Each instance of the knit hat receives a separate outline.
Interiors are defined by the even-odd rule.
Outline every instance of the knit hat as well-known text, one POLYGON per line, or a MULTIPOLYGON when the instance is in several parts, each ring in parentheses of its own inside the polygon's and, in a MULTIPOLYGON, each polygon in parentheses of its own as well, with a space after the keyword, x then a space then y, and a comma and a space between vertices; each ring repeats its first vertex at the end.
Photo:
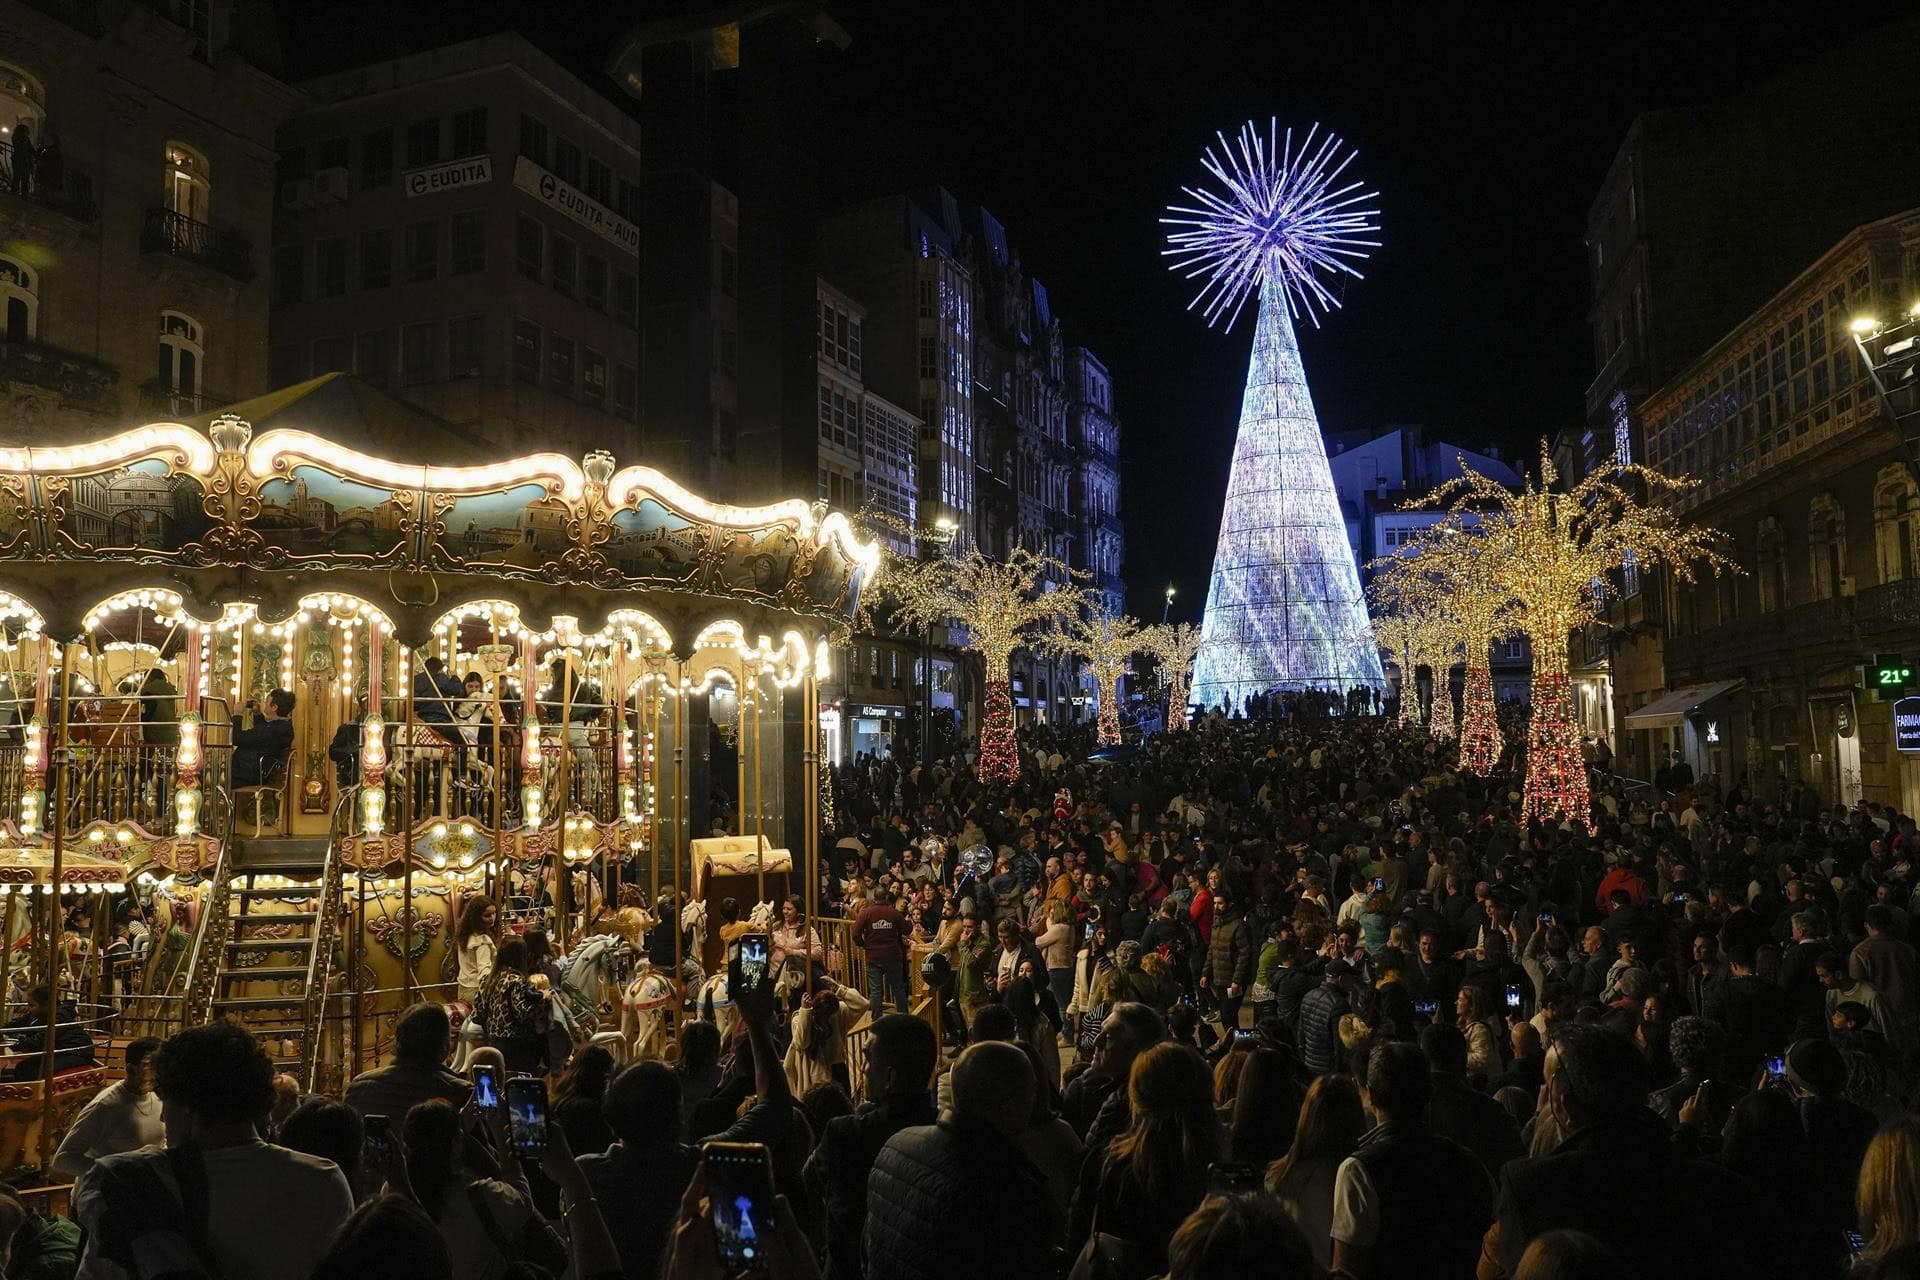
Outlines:
POLYGON ((1786 1076, 1789 1082, 1816 1095, 1837 1094, 1845 1088, 1848 1073, 1845 1058, 1829 1042, 1819 1039, 1803 1039, 1790 1047, 1786 1056, 1786 1076))

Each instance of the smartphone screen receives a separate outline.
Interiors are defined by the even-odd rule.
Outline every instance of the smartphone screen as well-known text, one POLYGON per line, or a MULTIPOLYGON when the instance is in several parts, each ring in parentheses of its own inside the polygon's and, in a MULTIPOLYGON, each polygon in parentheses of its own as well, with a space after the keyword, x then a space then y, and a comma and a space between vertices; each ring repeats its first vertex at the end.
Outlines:
POLYGON ((1766 1068, 1770 1080, 1784 1080, 1786 1075, 1786 1058, 1782 1055, 1774 1055, 1767 1060, 1766 1068))
POLYGON ((1862 1233, 1849 1229, 1844 1232, 1846 1245, 1850 1254, 1856 1257, 1862 1253, 1866 1247, 1866 1238, 1862 1233))
POLYGON ((1383 877, 1375 877, 1372 882, 1373 891, 1380 892, 1384 891, 1385 885, 1385 881, 1383 877))
POLYGON ((367 1115, 364 1122, 364 1141, 367 1154, 367 1167, 385 1170, 393 1150, 393 1135, 390 1117, 383 1115, 367 1115))
POLYGON ((1438 1004, 1437 1000, 1423 1000, 1416 1003, 1416 1010, 1420 1015, 1431 1016, 1437 1012, 1438 1004))
POLYGON ((513 1077, 506 1082, 505 1091, 511 1143, 515 1151, 522 1155, 540 1155, 547 1147, 548 1100, 544 1081, 535 1077, 513 1077))
POLYGON ((488 1064, 473 1067, 471 1072, 473 1083, 475 1105, 483 1110, 490 1111, 498 1110, 500 1103, 499 1087, 494 1068, 488 1064))
POLYGON ((768 976, 770 940, 768 934, 744 934, 736 943, 730 960, 728 989, 730 998, 736 1000, 757 990, 768 976))
POLYGON ((764 1144, 709 1142, 702 1147, 702 1158, 707 1177, 709 1211, 720 1263, 733 1274, 764 1272, 776 1224, 776 1215, 770 1154, 764 1144))
POLYGON ((1506 1007, 1511 1010, 1516 1010, 1521 1007, 1522 997, 1520 988, 1516 985, 1509 985, 1506 989, 1506 1007))

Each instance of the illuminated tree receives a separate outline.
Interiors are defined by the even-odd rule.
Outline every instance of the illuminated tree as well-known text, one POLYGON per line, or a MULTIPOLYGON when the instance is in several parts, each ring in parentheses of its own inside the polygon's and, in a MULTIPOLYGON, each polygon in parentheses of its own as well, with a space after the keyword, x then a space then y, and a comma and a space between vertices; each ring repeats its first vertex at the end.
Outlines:
POLYGON ((1313 319, 1340 302, 1329 283, 1359 276, 1357 265, 1378 242, 1373 193, 1344 174, 1354 154, 1317 126, 1299 137, 1270 123, 1265 131, 1250 123, 1202 157, 1211 182, 1182 190, 1188 202, 1168 209, 1166 254, 1176 272, 1201 283, 1191 306, 1228 327, 1257 296, 1257 318, 1202 626, 1205 641, 1194 664, 1193 697, 1202 705, 1235 704, 1275 689, 1384 688, 1380 665, 1368 640, 1365 602, 1293 325, 1294 315, 1313 319))
POLYGON ((1065 617, 1058 629, 1042 639, 1040 646, 1087 662, 1099 691, 1097 740, 1100 746, 1115 745, 1121 742, 1119 683, 1128 672, 1132 655, 1151 649, 1152 638, 1148 629, 1131 616, 1112 614, 1091 601, 1083 612, 1065 617))
POLYGON ((1420 619, 1412 613, 1399 610, 1384 602, 1376 602, 1372 623, 1377 648, 1400 673, 1399 707, 1398 722, 1402 727, 1416 726, 1422 717, 1416 675, 1418 650, 1423 642, 1420 619))
POLYGON ((880 582, 900 620, 922 629, 957 619, 964 632, 963 647, 980 655, 985 667, 983 723, 980 744, 980 771, 982 780, 1012 782, 1019 778, 1009 683, 1009 661, 1020 647, 1047 645, 1066 619, 1079 615, 1084 598, 1069 569, 1057 560, 1017 546, 1004 560, 991 560, 971 546, 963 553, 922 561, 895 557, 880 582))
POLYGON ((1419 610, 1443 612, 1454 624, 1466 666, 1459 736, 1459 755, 1462 765, 1483 776, 1497 764, 1504 747, 1496 713, 1490 667, 1491 645, 1511 634, 1512 600, 1493 578, 1483 542, 1451 523, 1428 527, 1397 553, 1372 562, 1376 594, 1382 598, 1417 601, 1419 610))
POLYGON ((1447 522, 1460 537, 1477 539, 1490 582, 1512 603, 1514 624, 1528 636, 1532 651, 1532 683, 1523 819, 1550 819, 1561 814, 1583 822, 1590 821, 1590 798, 1568 673, 1568 638, 1574 629, 1599 619, 1600 602, 1594 586, 1627 561, 1644 567, 1663 562, 1678 580, 1692 582, 1698 565, 1738 572, 1717 547, 1716 531, 1681 522, 1666 503, 1692 487, 1693 481, 1675 480, 1636 465, 1596 471, 1565 491, 1555 491, 1558 475, 1543 445, 1539 472, 1517 492, 1472 469, 1434 493, 1431 503, 1448 508, 1447 522))
POLYGON ((1150 628, 1146 647, 1159 661, 1168 681, 1166 729, 1170 732, 1183 731, 1189 727, 1188 701, 1189 677, 1202 645, 1202 630, 1188 622, 1160 625, 1150 628))

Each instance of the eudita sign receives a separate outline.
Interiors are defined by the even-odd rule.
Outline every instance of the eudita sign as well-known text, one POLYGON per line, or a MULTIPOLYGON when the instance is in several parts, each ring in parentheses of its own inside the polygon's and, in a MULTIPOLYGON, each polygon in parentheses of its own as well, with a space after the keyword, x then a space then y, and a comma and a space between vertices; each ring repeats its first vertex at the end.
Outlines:
POLYGON ((1905 697, 1895 701, 1893 705, 1895 744, 1898 751, 1920 753, 1920 697, 1905 697))
POLYGON ((616 245, 628 253, 638 255, 638 228, 523 155, 515 161, 514 185, 543 203, 552 207, 583 227, 616 245))
POLYGON ((464 187, 489 183, 493 176, 491 161, 489 156, 477 156, 407 171, 403 176, 403 187, 408 197, 424 196, 464 187))

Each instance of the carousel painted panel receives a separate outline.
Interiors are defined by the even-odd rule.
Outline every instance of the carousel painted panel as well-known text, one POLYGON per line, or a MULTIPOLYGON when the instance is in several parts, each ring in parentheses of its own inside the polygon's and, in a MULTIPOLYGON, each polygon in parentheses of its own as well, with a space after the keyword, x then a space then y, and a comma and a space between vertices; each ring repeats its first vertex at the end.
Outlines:
POLYGON ((611 517, 612 530, 602 552, 621 577, 634 581, 692 587, 698 584, 707 549, 714 544, 715 529, 680 514, 652 497, 642 498, 635 506, 615 510, 611 517))
POLYGON ((430 564, 438 567, 494 570, 504 576, 541 576, 564 557, 571 544, 567 528, 572 513, 546 483, 529 483, 498 491, 467 495, 431 494, 426 555, 430 564))
POLYGON ((415 493, 350 479, 317 465, 302 463, 287 467, 284 473, 258 484, 260 511, 247 522, 265 551, 254 558, 271 564, 350 564, 356 561, 388 561, 405 553, 412 530, 415 493))
POLYGON ((796 522, 783 522, 755 529, 722 531, 718 545, 716 586, 731 595, 756 596, 773 602, 783 599, 798 564, 803 563, 802 546, 796 522))
POLYGON ((148 458, 125 466, 85 474, 46 478, 42 482, 52 546, 55 555, 160 561, 176 559, 199 544, 214 524, 205 509, 206 489, 200 477, 175 470, 166 458, 148 458))

